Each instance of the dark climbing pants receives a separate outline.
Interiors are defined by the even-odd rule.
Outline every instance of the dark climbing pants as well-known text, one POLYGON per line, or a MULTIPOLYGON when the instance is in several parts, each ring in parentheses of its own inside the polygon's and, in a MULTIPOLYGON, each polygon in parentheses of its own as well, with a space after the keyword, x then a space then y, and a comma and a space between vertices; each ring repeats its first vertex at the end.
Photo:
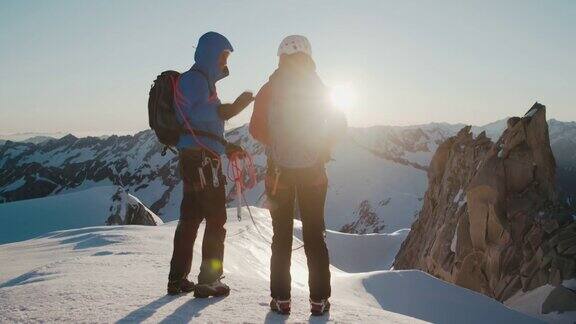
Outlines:
POLYGON ((272 194, 272 181, 267 181, 267 192, 272 203, 270 212, 272 217, 273 232, 270 283, 272 298, 287 299, 291 297, 291 280, 290 269, 292 248, 294 210, 296 199, 298 204, 303 230, 303 239, 309 274, 308 282, 310 291, 310 298, 314 300, 326 299, 330 297, 331 291, 330 282, 329 257, 324 235, 325 226, 324 219, 324 209, 327 187, 327 183, 324 168, 320 170, 319 180, 312 183, 305 183, 308 181, 298 181, 301 176, 308 176, 296 173, 284 176, 277 187, 275 194, 272 194))
MULTIPOLYGON (((183 179, 183 197, 180 209, 180 217, 174 238, 174 248, 170 266, 169 281, 179 280, 187 277, 191 270, 193 248, 200 223, 205 219, 206 223, 202 245, 202 261, 197 283, 210 283, 221 277, 223 270, 224 241, 226 232, 224 227, 226 220, 225 193, 225 179, 220 168, 215 174, 219 180, 219 187, 213 187, 213 172, 210 164, 202 166, 206 154, 196 151, 182 151, 180 155, 180 172, 183 179), (206 184, 202 186, 199 168, 202 168, 206 184)), ((215 160, 213 166, 216 167, 215 160)))

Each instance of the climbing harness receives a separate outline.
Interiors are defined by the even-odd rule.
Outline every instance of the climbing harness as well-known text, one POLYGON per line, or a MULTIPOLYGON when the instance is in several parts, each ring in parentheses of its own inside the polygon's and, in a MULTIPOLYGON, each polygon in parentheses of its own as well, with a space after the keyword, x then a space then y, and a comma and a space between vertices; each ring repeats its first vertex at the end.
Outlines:
POLYGON ((221 166, 221 156, 198 140, 197 135, 204 136, 217 140, 226 147, 227 154, 229 161, 227 173, 230 180, 234 181, 237 203, 237 217, 241 221, 241 207, 242 201, 241 196, 244 190, 252 189, 256 183, 256 176, 252 158, 250 154, 238 145, 232 144, 222 138, 207 132, 194 130, 188 119, 182 110, 181 105, 188 102, 179 90, 178 85, 178 80, 175 78, 172 79, 173 84, 175 105, 181 118, 184 122, 186 130, 190 133, 196 143, 214 158, 206 157, 203 161, 202 166, 198 168, 201 186, 203 189, 207 184, 203 169, 209 164, 212 170, 212 184, 215 188, 219 186, 218 171, 221 166), (249 176, 249 182, 245 184, 245 175, 249 176), (212 163, 213 158, 216 162, 216 168, 212 163))
MULTIPOLYGON (((244 191, 252 189, 256 183, 256 174, 252 158, 250 154, 244 151, 243 152, 237 151, 238 152, 233 152, 229 158, 228 170, 227 171, 229 179, 234 182, 234 187, 236 195, 237 205, 237 216, 238 220, 241 220, 242 197, 244 196, 244 191), (246 175, 248 178, 248 183, 245 182, 246 175)), ((249 208, 247 202, 245 207, 249 208)))
POLYGON ((221 163, 219 159, 217 160, 216 161, 216 166, 214 167, 213 161, 211 158, 209 161, 212 172, 213 178, 212 176, 213 183, 212 183, 214 188, 218 188, 220 186, 220 182, 218 174, 218 170, 220 169, 220 165, 221 163))
POLYGON ((271 193, 274 197, 276 194, 276 193, 280 177, 281 173, 280 169, 277 167, 275 167, 274 174, 275 174, 274 179, 273 187, 271 193))

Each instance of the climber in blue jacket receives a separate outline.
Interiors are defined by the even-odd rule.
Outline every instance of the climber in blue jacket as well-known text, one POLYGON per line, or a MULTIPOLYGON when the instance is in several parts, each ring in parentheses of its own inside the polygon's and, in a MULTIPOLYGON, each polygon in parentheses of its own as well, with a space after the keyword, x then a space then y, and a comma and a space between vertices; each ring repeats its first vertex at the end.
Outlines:
MULTIPOLYGON (((178 142, 180 173, 183 179, 183 197, 180 210, 180 217, 174 239, 174 248, 170 266, 167 292, 171 295, 194 291, 194 297, 224 296, 229 294, 230 288, 220 280, 223 272, 223 262, 226 214, 225 180, 219 160, 219 156, 225 153, 225 147, 217 140, 210 136, 182 134, 178 142), (205 218, 206 224, 202 247, 202 261, 197 285, 187 279, 191 268, 193 248, 199 225, 205 218)), ((177 85, 181 98, 174 103, 183 111, 186 121, 181 118, 180 114, 175 114, 184 128, 188 127, 220 137, 224 137, 224 122, 239 113, 254 100, 252 93, 244 92, 232 104, 221 104, 216 91, 216 82, 229 75, 227 60, 233 48, 229 41, 221 34, 214 32, 208 32, 200 37, 195 53, 195 64, 187 71, 182 74, 177 85)))

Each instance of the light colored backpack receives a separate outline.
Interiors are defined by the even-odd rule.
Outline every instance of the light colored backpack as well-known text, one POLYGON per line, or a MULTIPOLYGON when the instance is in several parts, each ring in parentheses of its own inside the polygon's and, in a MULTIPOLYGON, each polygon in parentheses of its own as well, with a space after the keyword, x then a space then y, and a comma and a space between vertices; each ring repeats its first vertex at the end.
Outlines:
POLYGON ((271 142, 269 149, 269 155, 278 167, 296 169, 313 167, 320 162, 326 144, 326 120, 325 116, 327 99, 323 85, 319 81, 309 80, 310 82, 302 82, 297 84, 287 82, 284 87, 281 81, 274 87, 268 115, 268 126, 271 142))

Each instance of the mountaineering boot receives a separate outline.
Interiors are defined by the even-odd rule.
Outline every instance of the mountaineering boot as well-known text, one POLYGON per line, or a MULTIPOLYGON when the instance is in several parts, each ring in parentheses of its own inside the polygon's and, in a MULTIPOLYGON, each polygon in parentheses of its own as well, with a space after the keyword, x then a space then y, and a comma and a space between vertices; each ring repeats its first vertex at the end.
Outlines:
POLYGON ((170 295, 176 295, 182 293, 188 293, 194 291, 195 285, 194 283, 186 279, 182 279, 178 280, 168 282, 167 293, 170 295))
POLYGON ((315 300, 310 299, 311 310, 311 314, 314 316, 320 316, 329 311, 330 309, 330 304, 328 300, 326 299, 322 299, 318 301, 313 301, 315 300))
POLYGON ((228 296, 230 292, 230 287, 225 284, 221 282, 221 279, 217 279, 217 280, 209 284, 196 284, 194 291, 194 297, 199 298, 206 298, 212 296, 217 297, 224 296, 228 296))
POLYGON ((291 308, 291 303, 290 299, 286 300, 281 300, 274 298, 270 301, 270 306, 271 310, 280 314, 286 315, 290 314, 291 308))

